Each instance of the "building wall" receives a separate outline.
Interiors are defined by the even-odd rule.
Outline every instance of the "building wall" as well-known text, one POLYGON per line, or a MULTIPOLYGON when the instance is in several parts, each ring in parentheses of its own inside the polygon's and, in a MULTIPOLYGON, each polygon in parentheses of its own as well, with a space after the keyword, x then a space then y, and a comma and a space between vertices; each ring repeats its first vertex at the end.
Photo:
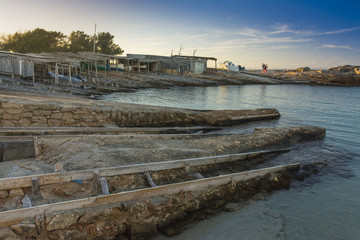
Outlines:
POLYGON ((170 69, 179 71, 177 72, 181 74, 185 72, 192 72, 196 74, 202 74, 206 69, 206 61, 204 60, 199 60, 176 56, 167 57, 167 56, 148 55, 134 54, 127 54, 128 57, 137 58, 137 59, 146 60, 155 60, 159 61, 156 65, 154 71, 160 71, 165 72, 170 69))
POLYGON ((1 74, 12 75, 12 74, 17 75, 21 77, 32 77, 34 73, 34 63, 29 61, 18 58, 17 58, 0 57, 0 72, 1 74))

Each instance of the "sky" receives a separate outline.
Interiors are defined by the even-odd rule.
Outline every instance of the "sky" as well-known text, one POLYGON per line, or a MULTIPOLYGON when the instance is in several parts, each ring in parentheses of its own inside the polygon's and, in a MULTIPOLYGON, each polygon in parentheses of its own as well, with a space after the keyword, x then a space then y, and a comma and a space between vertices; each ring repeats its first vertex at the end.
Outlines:
POLYGON ((64 0, 60 1, 50 0, 0 0, 1 11, 0 18, 0 34, 8 34, 41 28, 51 31, 59 31, 67 35, 74 31, 80 30, 90 35, 94 33, 96 22, 98 32, 109 32, 115 36, 114 41, 127 53, 159 55, 168 56, 174 54, 205 56, 218 58, 218 63, 227 60, 250 69, 260 69, 263 62, 269 65, 269 69, 288 69, 308 66, 313 69, 324 69, 345 64, 360 65, 360 1, 304 0, 291 1, 281 0, 181 0, 64 0))

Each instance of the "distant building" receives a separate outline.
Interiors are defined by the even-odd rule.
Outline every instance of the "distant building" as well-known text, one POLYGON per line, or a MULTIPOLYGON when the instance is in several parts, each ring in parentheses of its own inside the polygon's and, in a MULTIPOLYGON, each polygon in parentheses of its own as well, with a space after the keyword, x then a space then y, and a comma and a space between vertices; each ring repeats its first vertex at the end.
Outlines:
POLYGON ((196 74, 202 74, 207 68, 207 60, 213 60, 216 62, 217 60, 216 58, 208 57, 189 56, 185 56, 177 55, 168 57, 168 56, 149 55, 139 54, 127 54, 127 57, 132 58, 138 59, 139 61, 143 63, 143 68, 145 68, 144 63, 148 62, 150 67, 148 67, 150 71, 155 71, 171 73, 183 74, 189 72, 196 74))

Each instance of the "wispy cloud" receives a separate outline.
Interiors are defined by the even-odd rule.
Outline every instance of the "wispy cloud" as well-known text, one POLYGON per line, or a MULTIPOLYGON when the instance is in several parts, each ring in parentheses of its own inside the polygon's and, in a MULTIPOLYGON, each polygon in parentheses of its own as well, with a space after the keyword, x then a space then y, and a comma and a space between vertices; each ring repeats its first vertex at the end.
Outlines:
POLYGON ((355 48, 350 46, 345 45, 341 45, 327 44, 323 44, 322 46, 318 47, 316 47, 317 49, 322 48, 340 49, 345 49, 355 51, 360 51, 360 49, 359 48, 355 48))
POLYGON ((353 49, 349 46, 339 46, 331 44, 326 44, 322 45, 322 47, 327 48, 340 48, 349 49, 353 49))

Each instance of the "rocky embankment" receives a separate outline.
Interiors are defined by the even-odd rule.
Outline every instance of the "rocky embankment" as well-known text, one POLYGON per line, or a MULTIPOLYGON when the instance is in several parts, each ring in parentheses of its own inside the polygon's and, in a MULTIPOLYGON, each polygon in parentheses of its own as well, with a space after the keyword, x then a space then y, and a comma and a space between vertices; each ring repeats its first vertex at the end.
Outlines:
MULTIPOLYGON (((300 164, 290 159, 283 165, 271 160, 279 153, 289 152, 288 147, 301 141, 319 140, 325 136, 325 129, 320 127, 305 127, 259 128, 248 134, 192 133, 176 134, 176 127, 193 126, 213 126, 222 127, 249 121, 275 119, 280 118, 280 113, 274 109, 204 111, 117 103, 58 95, 21 94, 17 92, 1 92, 0 97, 0 127, 7 130, 0 133, 1 158, 0 185, 0 239, 133 239, 141 240, 150 239, 159 231, 170 236, 179 232, 184 224, 194 221, 228 208, 230 203, 247 199, 260 192, 266 192, 289 187, 292 179, 301 179, 311 174, 302 165, 308 164, 305 160, 300 164), (7 142, 13 141, 21 144, 25 139, 33 150, 35 158, 5 161, 3 157, 7 142), (175 134, 134 133, 106 133, 97 129, 91 134, 89 128, 125 129, 132 127, 157 127, 165 127, 172 126, 175 134), (256 150, 255 155, 263 150, 275 150, 267 158, 250 156, 239 158, 239 154, 256 150), (42 128, 47 134, 37 133, 35 127, 42 128), (73 134, 66 133, 65 127, 72 127, 73 134), (264 168, 258 165, 267 162, 269 167, 264 168), (203 161, 197 165, 190 165, 197 161, 203 161), (75 132, 74 127, 83 127, 75 132), (27 131, 28 135, 18 135, 27 131)), ((267 78, 255 76, 260 82, 267 78)))
POLYGON ((310 127, 292 127, 256 129, 252 134, 216 135, 218 134, 172 135, 104 136, 87 136, 63 138, 58 137, 54 138, 38 137, 38 146, 40 150, 38 157, 41 161, 51 165, 58 163, 63 163, 65 170, 78 170, 92 168, 111 167, 119 165, 126 165, 182 159, 230 154, 259 150, 264 149, 289 147, 293 143, 304 140, 316 140, 325 137, 325 128, 310 127))
POLYGON ((264 77, 266 76, 274 79, 281 80, 284 84, 287 80, 289 84, 295 83, 298 84, 322 85, 339 86, 360 86, 360 66, 355 66, 346 65, 344 66, 335 67, 327 70, 312 70, 308 67, 299 68, 295 70, 283 71, 270 71, 267 73, 258 73, 256 74, 264 77))
POLYGON ((0 93, 0 127, 62 127, 66 126, 83 127, 100 127, 109 125, 121 127, 145 127, 149 126, 153 127, 170 126, 197 126, 201 125, 214 126, 219 126, 230 125, 236 123, 255 120, 274 119, 280 117, 280 113, 275 109, 236 110, 232 111, 228 110, 218 111, 202 111, 151 106, 118 103, 69 97, 55 97, 43 95, 38 95, 10 93, 0 93))

